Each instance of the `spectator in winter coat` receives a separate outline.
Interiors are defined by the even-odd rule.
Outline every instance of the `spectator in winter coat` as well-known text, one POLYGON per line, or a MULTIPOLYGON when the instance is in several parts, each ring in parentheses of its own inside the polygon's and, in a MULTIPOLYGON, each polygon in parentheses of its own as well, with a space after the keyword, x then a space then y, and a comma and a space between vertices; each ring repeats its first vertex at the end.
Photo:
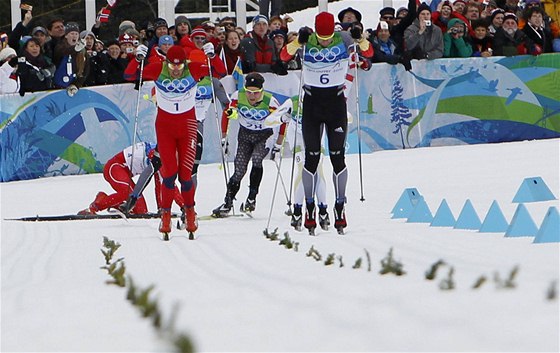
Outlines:
POLYGON ((57 18, 50 21, 49 25, 47 27, 49 40, 45 43, 44 47, 44 51, 45 51, 44 55, 50 58, 54 63, 54 55, 55 49, 59 42, 64 39, 65 33, 66 35, 65 29, 64 22, 61 18, 57 18))
POLYGON ((545 14, 541 7, 530 7, 525 14, 527 23, 522 30, 538 47, 535 49, 543 53, 548 53, 552 52, 552 43, 553 39, 551 30, 545 26, 544 19, 545 14))
POLYGON ((228 75, 232 74, 235 68, 236 63, 240 59, 241 55, 240 45, 241 39, 238 32, 234 30, 230 30, 226 32, 226 39, 223 46, 219 49, 220 56, 224 62, 228 75))
POLYGON ((481 19, 472 23, 474 33, 471 37, 470 41, 471 41, 473 53, 472 54, 473 57, 488 57, 492 56, 493 49, 492 48, 492 38, 488 34, 488 27, 485 20, 481 19))
POLYGON ((403 57, 396 45, 390 37, 390 32, 388 23, 384 21, 379 21, 375 36, 369 38, 374 51, 373 62, 385 62, 394 65, 400 62, 405 66, 405 69, 410 70, 410 61, 403 57))
POLYGON ((465 17, 469 22, 470 25, 473 21, 480 19, 480 6, 478 3, 474 2, 469 2, 467 5, 465 17))
POLYGON ((159 38, 158 45, 153 47, 148 56, 148 63, 157 62, 164 62, 166 59, 166 54, 169 49, 174 45, 174 41, 171 35, 164 35, 159 38))
POLYGON ((530 54, 535 53, 534 49, 534 45, 531 39, 522 31, 518 29, 517 23, 517 16, 512 13, 506 13, 502 27, 496 31, 493 41, 494 55, 499 56, 510 56, 530 54))
POLYGON ((20 47, 20 41, 24 36, 29 35, 30 30, 29 26, 33 16, 31 11, 26 11, 23 20, 16 25, 12 31, 8 39, 8 46, 15 50, 19 53, 20 47))
POLYGON ((165 19, 161 18, 157 18, 154 22, 153 26, 154 28, 154 37, 149 41, 148 48, 148 52, 150 52, 152 48, 153 47, 157 45, 160 37, 164 35, 168 35, 168 25, 165 19))
POLYGON ((200 26, 195 26, 191 32, 190 36, 186 36, 182 38, 180 44, 184 49, 186 53, 187 57, 189 57, 191 51, 195 49, 201 49, 207 43, 208 33, 200 26))
POLYGON ((274 51, 274 43, 268 36, 268 21, 266 17, 262 15, 257 15, 253 20, 252 24, 253 28, 241 42, 242 59, 243 73, 256 72, 273 72, 273 65, 279 60, 274 51))
MULTIPOLYGON (((399 20, 395 20, 395 18, 386 20, 389 25, 391 37, 400 52, 404 52, 405 45, 404 34, 406 30, 413 22, 417 16, 416 5, 416 0, 409 0, 407 6, 407 15, 399 20)), ((382 14, 380 20, 384 20, 382 14)))
MULTIPOLYGON (((339 12, 337 16, 339 21, 341 24, 346 23, 350 23, 361 22, 362 18, 362 17, 361 13, 357 10, 352 8, 353 7, 347 7, 349 8, 344 9, 339 12)), ((391 15, 394 15, 394 11, 393 9, 393 14, 391 15)))
POLYGON ((455 0, 453 3, 453 11, 460 15, 464 17, 465 16, 466 8, 466 2, 463 0, 455 0))
POLYGON ((498 8, 497 4, 495 0, 490 0, 486 3, 483 3, 481 12, 480 17, 483 19, 489 19, 493 11, 498 8))
POLYGON ((15 72, 17 65, 17 56, 16 52, 13 48, 7 47, 0 51, 0 94, 5 94, 18 92, 19 88, 19 79, 15 72))
POLYGON ((190 22, 185 15, 179 15, 175 20, 175 32, 177 39, 177 43, 181 42, 180 41, 184 36, 188 36, 191 30, 191 26, 190 22))
POLYGON ((126 53, 121 53, 121 50, 118 41, 114 40, 107 44, 107 54, 109 63, 108 67, 107 84, 113 84, 122 83, 126 82, 123 77, 124 71, 128 64, 128 61, 126 53))
POLYGON ((431 14, 430 9, 424 2, 418 9, 418 17, 406 30, 404 34, 405 45, 412 58, 417 59, 426 59, 430 60, 443 57, 443 36, 440 28, 431 24, 431 14))
POLYGON ((48 37, 48 33, 46 29, 40 26, 34 27, 31 33, 32 37, 38 39, 39 43, 43 49, 45 45, 49 38, 48 37))
POLYGON ((107 55, 100 51, 97 51, 95 47, 96 38, 93 32, 84 30, 80 34, 80 39, 85 41, 86 58, 88 62, 89 70, 88 74, 84 82, 84 86, 88 86, 103 85, 107 84, 108 76, 108 69, 109 61, 107 55))
MULTIPOLYGON (((523 12, 523 17, 519 19, 518 26, 521 30, 524 28, 529 16, 529 12, 532 11, 532 8, 536 7, 541 9, 543 14, 543 21, 545 30, 550 30, 553 38, 560 38, 560 26, 557 20, 555 20, 549 15, 545 9, 545 4, 544 0, 525 0, 526 7, 523 12)), ((557 5, 559 7, 555 10, 560 13, 560 0, 557 5)))
POLYGON ((69 22, 65 27, 65 36, 57 45, 55 49, 53 61, 57 68, 54 81, 55 85, 60 88, 66 88, 71 84, 78 88, 82 87, 89 71, 89 64, 86 57, 85 40, 81 39, 78 24, 74 22, 69 22), (57 81, 57 76, 61 76, 61 80, 57 81))
POLYGON ((443 35, 444 53, 444 57, 454 58, 455 57, 464 58, 472 56, 472 48, 471 44, 468 39, 467 25, 464 22, 457 18, 454 18, 448 21, 448 31, 443 35))
POLYGON ((493 38, 498 28, 502 28, 501 27, 503 23, 505 12, 503 9, 499 8, 497 9, 496 9, 491 13, 489 26, 488 27, 489 36, 493 38))
POLYGON ((432 24, 439 26, 443 34, 447 32, 447 22, 451 19, 451 15, 453 10, 452 6, 450 2, 446 0, 442 3, 439 11, 432 12, 432 24))
POLYGON ((53 79, 55 70, 55 66, 50 59, 43 54, 43 50, 40 45, 39 40, 35 38, 30 38, 24 45, 22 55, 19 60, 17 73, 20 79, 20 88, 19 92, 22 97, 27 92, 33 92, 53 89, 53 79))

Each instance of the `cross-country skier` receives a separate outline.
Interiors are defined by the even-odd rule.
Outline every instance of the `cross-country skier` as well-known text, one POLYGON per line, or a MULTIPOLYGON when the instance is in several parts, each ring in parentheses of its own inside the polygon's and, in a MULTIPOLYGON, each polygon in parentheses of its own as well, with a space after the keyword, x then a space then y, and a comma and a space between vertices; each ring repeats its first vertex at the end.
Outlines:
MULTIPOLYGON (((147 142, 139 142, 134 146, 130 146, 109 159, 105 165, 103 171, 104 178, 116 192, 109 195, 104 192, 99 192, 89 207, 78 212, 79 215, 95 214, 100 211, 110 208, 118 208, 127 198, 134 188, 135 184, 131 177, 141 174, 148 169, 157 170, 161 167, 161 162, 155 144, 147 142)), ((129 213, 134 214, 146 214, 148 210, 144 197, 140 194, 129 213)), ((159 208, 160 202, 160 181, 156 174, 155 183, 156 202, 159 208)), ((176 202, 182 207, 183 203, 182 198, 176 196, 176 202)))
POLYGON ((346 200, 346 187, 348 175, 345 162, 345 146, 348 122, 344 87, 350 54, 357 49, 362 57, 371 58, 374 50, 363 36, 361 26, 353 26, 349 32, 334 32, 334 16, 327 12, 320 12, 315 19, 315 33, 305 26, 298 31, 298 40, 293 41, 283 48, 281 55, 282 61, 289 61, 303 44, 304 50, 302 67, 304 98, 303 105, 302 133, 305 145, 305 160, 302 178, 306 200, 306 216, 304 225, 312 235, 316 226, 315 190, 317 183, 317 167, 320 159, 322 129, 323 125, 327 135, 330 158, 333 169, 333 177, 336 201, 334 209, 335 227, 341 234, 347 225, 344 207, 346 200))
MULTIPOLYGON (((271 93, 263 90, 264 78, 261 74, 253 72, 245 77, 244 87, 232 95, 232 101, 228 108, 224 110, 222 121, 222 137, 223 145, 227 144, 226 136, 229 119, 239 119, 238 143, 234 164, 235 171, 228 182, 224 203, 213 211, 214 217, 224 217, 228 215, 233 205, 233 201, 240 187, 240 182, 246 173, 249 161, 252 161, 249 184, 249 193, 245 202, 243 211, 250 212, 254 211, 256 206, 256 199, 263 174, 262 161, 269 152, 265 145, 267 140, 273 133, 271 124, 266 121, 276 109, 280 115, 281 106, 271 93)), ((286 111, 291 110, 291 102, 287 102, 286 111)), ((282 114, 277 117, 281 119, 282 114)))
MULTIPOLYGON (((291 226, 300 231, 302 227, 302 207, 305 202, 305 196, 302 178, 305 150, 301 125, 301 112, 298 108, 299 99, 297 95, 291 98, 293 104, 290 123, 285 136, 285 140, 290 146, 295 157, 295 161, 297 170, 297 174, 295 179, 294 204, 294 209, 291 218, 291 226)), ((319 224, 322 229, 327 230, 330 224, 328 212, 328 206, 326 198, 326 183, 322 167, 323 158, 321 154, 317 171, 318 175, 316 188, 315 189, 318 203, 319 213, 319 224)))
MULTIPOLYGON (((218 56, 214 65, 211 69, 212 77, 210 77, 210 70, 207 63, 207 57, 215 57, 213 43, 206 43, 203 47, 204 51, 197 49, 190 50, 189 59, 192 62, 199 62, 205 75, 197 84, 197 88, 195 108, 197 123, 197 145, 195 162, 193 168, 192 177, 196 188, 197 180, 198 167, 202 157, 204 141, 204 122, 207 116, 211 104, 214 97, 221 103, 223 107, 227 106, 231 101, 219 79, 223 77, 227 72, 223 63, 218 56)), ((216 104, 216 109, 219 107, 216 104)))
MULTIPOLYGON (((143 70, 143 79, 155 81, 157 103, 158 107, 155 125, 158 148, 162 163, 161 173, 163 181, 162 194, 162 209, 159 230, 166 240, 171 229, 171 209, 175 184, 177 176, 181 185, 181 192, 185 203, 184 210, 186 217, 186 229, 192 237, 198 226, 194 204, 195 188, 192 181, 191 173, 195 159, 197 140, 197 123, 195 113, 195 101, 197 82, 205 75, 199 63, 187 62, 186 52, 182 47, 175 45, 168 50, 166 62, 156 62, 148 64, 143 70)), ((147 47, 140 45, 136 50, 137 60, 131 60, 125 72, 125 78, 132 80, 136 78, 141 59, 146 57, 147 47)), ((215 60, 218 56, 214 56, 210 61, 215 60)))

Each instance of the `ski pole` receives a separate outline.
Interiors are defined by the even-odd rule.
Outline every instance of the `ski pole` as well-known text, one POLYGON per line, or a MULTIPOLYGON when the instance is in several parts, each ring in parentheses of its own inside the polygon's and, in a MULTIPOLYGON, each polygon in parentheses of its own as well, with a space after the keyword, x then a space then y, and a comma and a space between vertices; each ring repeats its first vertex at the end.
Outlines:
POLYGON ((290 181, 289 198, 287 203, 291 210, 292 203, 291 199, 293 191, 293 184, 295 165, 296 155, 296 151, 297 135, 298 127, 301 128, 302 112, 302 107, 303 75, 303 69, 305 49, 306 45, 304 44, 302 48, 301 61, 302 66, 300 76, 298 91, 298 101, 295 119, 294 139, 292 147, 292 163, 291 168, 290 181))
POLYGON ((228 167, 226 163, 225 155, 224 146, 221 146, 221 137, 223 134, 221 127, 221 124, 219 119, 216 98, 215 89, 213 79, 211 63, 209 57, 207 57, 207 61, 210 78, 211 82, 212 96, 214 107, 215 114, 215 118, 217 126, 219 136, 218 137, 219 140, 222 163, 222 169, 223 167, 226 189, 227 189, 228 182, 229 178, 228 167))
POLYGON ((139 107, 141 99, 141 91, 143 75, 144 63, 144 57, 140 56, 141 61, 140 62, 140 69, 138 85, 138 92, 136 105, 136 109, 134 125, 133 137, 132 150, 131 154, 130 171, 132 175, 133 169, 135 149, 137 133, 139 114, 139 107))
POLYGON ((361 134, 360 112, 359 99, 359 90, 358 69, 358 65, 359 61, 358 54, 358 44, 356 43, 354 44, 355 54, 355 77, 354 82, 355 80, 356 107, 357 120, 358 140, 359 167, 360 190, 361 194, 360 197, 360 201, 365 201, 363 189, 363 175, 362 171, 361 134))
POLYGON ((289 208, 286 212, 285 210, 285 214, 291 216, 292 214, 292 210, 290 204, 292 202, 290 202, 285 183, 281 174, 280 168, 277 161, 275 159, 274 162, 280 175, 280 180, 289 208))
POLYGON ((280 154, 280 160, 278 164, 277 165, 277 169, 278 169, 274 186, 272 198, 266 228, 267 232, 270 224, 273 208, 273 207, 275 200, 276 193, 278 185, 278 182, 280 178, 280 174, 282 162, 282 154, 280 154))

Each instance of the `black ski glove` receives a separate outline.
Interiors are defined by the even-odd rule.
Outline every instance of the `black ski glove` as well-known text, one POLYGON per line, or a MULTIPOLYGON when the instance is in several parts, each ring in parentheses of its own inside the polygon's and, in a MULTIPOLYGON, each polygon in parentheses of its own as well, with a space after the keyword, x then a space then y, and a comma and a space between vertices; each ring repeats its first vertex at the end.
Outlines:
POLYGON ((307 27, 301 27, 298 33, 298 42, 302 45, 306 44, 308 42, 309 38, 309 37, 313 31, 311 28, 307 27))
POLYGON ((350 30, 351 37, 356 40, 358 40, 362 38, 362 34, 363 30, 362 26, 356 23, 354 24, 353 24, 351 29, 350 30))

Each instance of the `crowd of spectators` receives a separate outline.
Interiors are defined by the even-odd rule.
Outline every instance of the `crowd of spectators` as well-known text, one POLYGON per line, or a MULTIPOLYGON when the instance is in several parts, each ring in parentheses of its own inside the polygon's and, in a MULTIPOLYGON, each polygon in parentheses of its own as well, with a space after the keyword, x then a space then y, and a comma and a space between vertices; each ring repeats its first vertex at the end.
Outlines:
MULTIPOLYGON (((80 29, 77 23, 57 17, 44 24, 34 23, 32 11, 27 11, 9 34, 2 34, 2 47, 0 53, 0 93, 20 93, 40 91, 49 89, 113 84, 126 82, 124 72, 130 61, 137 59, 136 51, 139 46, 147 46, 147 62, 164 61, 167 50, 174 44, 182 45, 187 52, 199 50, 207 52, 209 42, 223 62, 227 73, 232 74, 237 66, 244 72, 269 72, 284 76, 290 70, 302 69, 299 54, 288 62, 282 62, 279 54, 283 47, 298 37, 298 28, 288 29, 292 19, 274 12, 271 18, 261 14, 253 18, 248 32, 237 26, 234 18, 226 17, 216 22, 206 21, 195 26, 182 14, 170 25, 165 19, 157 18, 141 29, 132 21, 123 21, 111 40, 104 42, 98 39, 103 23, 98 19, 91 29, 80 29)), ((546 9, 553 0, 434 0, 428 4, 409 0, 408 6, 397 9, 389 7, 381 9, 377 27, 365 30, 368 24, 363 22, 361 12, 350 7, 338 12, 337 31, 360 31, 371 43, 375 52, 372 61, 403 65, 408 71, 412 68, 411 59, 429 60, 445 57, 472 57, 508 56, 528 54, 534 55, 560 51, 559 9, 546 9)), ((361 68, 366 69, 372 65, 362 57, 361 68)))

